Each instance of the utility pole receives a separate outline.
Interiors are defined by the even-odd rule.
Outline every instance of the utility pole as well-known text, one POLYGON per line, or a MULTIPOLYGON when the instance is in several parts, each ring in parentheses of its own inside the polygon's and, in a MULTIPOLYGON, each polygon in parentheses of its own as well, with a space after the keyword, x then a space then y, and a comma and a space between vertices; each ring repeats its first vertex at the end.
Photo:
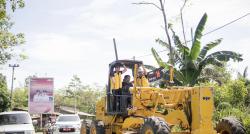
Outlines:
POLYGON ((11 91, 10 102, 10 106, 12 109, 12 100, 13 90, 14 76, 14 71, 16 67, 19 67, 19 64, 9 64, 9 67, 13 68, 12 69, 12 76, 11 87, 11 91))

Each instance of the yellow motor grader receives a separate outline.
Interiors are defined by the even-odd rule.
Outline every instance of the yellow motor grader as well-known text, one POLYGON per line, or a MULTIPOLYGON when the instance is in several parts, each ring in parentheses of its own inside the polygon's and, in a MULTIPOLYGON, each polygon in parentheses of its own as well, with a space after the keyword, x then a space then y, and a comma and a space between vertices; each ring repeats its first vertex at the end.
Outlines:
POLYGON ((96 120, 89 122, 83 120, 81 132, 83 134, 129 134, 133 133, 146 134, 216 134, 245 134, 245 130, 242 125, 242 123, 235 119, 230 117, 222 119, 215 127, 212 121, 213 111, 214 113, 213 96, 213 88, 209 87, 185 87, 171 86, 167 88, 145 87, 141 87, 136 84, 138 68, 143 65, 142 61, 130 60, 120 60, 112 62, 109 66, 108 84, 106 90, 106 96, 97 102, 96 107, 96 120), (110 74, 112 73, 116 65, 121 63, 132 70, 131 72, 134 80, 133 87, 122 87, 120 96, 112 94, 110 74), (124 94, 123 91, 129 91, 124 94))

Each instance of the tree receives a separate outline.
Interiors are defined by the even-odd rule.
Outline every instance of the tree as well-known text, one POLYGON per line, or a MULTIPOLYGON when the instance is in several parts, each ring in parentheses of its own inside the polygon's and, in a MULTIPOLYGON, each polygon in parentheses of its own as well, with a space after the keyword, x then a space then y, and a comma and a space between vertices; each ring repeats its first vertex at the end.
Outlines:
MULTIPOLYGON (((11 32, 10 31, 10 30, 14 23, 10 21, 10 17, 9 15, 7 6, 11 5, 11 11, 13 12, 18 8, 23 8, 24 6, 24 1, 22 0, 0 0, 0 65, 2 65, 6 63, 7 61, 16 56, 14 50, 15 47, 24 43, 24 34, 21 33, 15 34, 11 32)), ((1 73, 0 75, 0 111, 2 111, 7 110, 10 106, 9 94, 8 94, 6 81, 4 76, 1 73)), ((23 54, 19 54, 19 56, 21 59, 25 59, 27 57, 23 54)))
MULTIPOLYGON (((0 65, 3 64, 4 64, 13 57, 16 56, 14 52, 14 48, 19 45, 24 43, 24 34, 21 33, 15 34, 11 32, 10 31, 10 30, 14 23, 10 21, 10 18, 7 12, 7 5, 10 4, 11 6, 12 12, 13 12, 18 8, 23 8, 24 6, 24 1, 22 0, 8 0, 10 1, 5 0, 1 0, 0 3, 0 65)), ((19 57, 23 59, 27 57, 23 54, 19 54, 19 57)))
MULTIPOLYGON (((175 46, 171 48, 171 46, 167 43, 159 39, 156 40, 158 43, 172 50, 174 65, 174 70, 176 78, 181 84, 181 85, 192 86, 193 86, 199 82, 200 76, 204 68, 208 66, 209 65, 219 66, 223 66, 223 63, 228 62, 231 58, 235 61, 242 61, 241 54, 231 51, 218 51, 208 55, 207 54, 211 49, 215 47, 221 43, 222 39, 218 39, 207 44, 201 49, 201 39, 205 24, 207 20, 207 14, 205 13, 201 19, 196 29, 194 37, 191 48, 188 47, 182 44, 179 37, 177 36, 171 26, 169 29, 173 32, 172 36, 175 46)), ((164 62, 154 48, 151 49, 155 59, 159 65, 159 66, 163 67, 167 69, 169 68, 169 62, 164 62)))
POLYGON ((105 92, 104 94, 105 89, 100 87, 94 86, 90 86, 86 85, 88 86, 84 86, 82 90, 80 90, 79 94, 81 94, 81 98, 80 96, 78 104, 80 109, 80 110, 88 113, 94 114, 95 112, 96 104, 97 100, 98 100, 103 96, 104 96, 105 92))
POLYGON ((199 81, 200 83, 215 82, 219 84, 221 87, 221 85, 226 83, 230 81, 232 77, 231 74, 232 73, 227 70, 227 68, 226 63, 225 63, 221 66, 207 65, 202 71, 200 76, 199 77, 199 81))
POLYGON ((245 100, 245 105, 249 107, 250 107, 250 80, 247 78, 248 74, 248 66, 246 67, 245 68, 242 74, 239 72, 238 73, 238 79, 242 80, 242 82, 243 80, 247 89, 247 93, 248 91, 247 96, 245 100))
POLYGON ((8 90, 7 87, 6 79, 5 76, 4 77, 1 73, 0 76, 0 112, 6 111, 10 106, 10 101, 9 94, 7 90, 8 90))
POLYGON ((13 105, 13 109, 14 107, 19 108, 23 108, 28 107, 28 89, 24 87, 25 88, 18 88, 14 90, 13 95, 13 103, 12 101, 13 105))
POLYGON ((73 98, 74 100, 74 105, 75 111, 76 113, 77 101, 79 94, 76 93, 81 89, 82 86, 80 78, 76 75, 73 75, 73 78, 72 78, 70 83, 69 84, 67 88, 69 88, 65 91, 69 94, 66 96, 73 98))
POLYGON ((101 87, 96 85, 94 86, 87 85, 83 85, 80 79, 77 75, 74 75, 73 77, 67 86, 63 89, 61 89, 55 92, 55 105, 60 106, 64 106, 75 107, 79 109, 81 111, 93 114, 95 113, 95 105, 97 101, 100 97, 104 95, 104 91, 106 90, 101 87))

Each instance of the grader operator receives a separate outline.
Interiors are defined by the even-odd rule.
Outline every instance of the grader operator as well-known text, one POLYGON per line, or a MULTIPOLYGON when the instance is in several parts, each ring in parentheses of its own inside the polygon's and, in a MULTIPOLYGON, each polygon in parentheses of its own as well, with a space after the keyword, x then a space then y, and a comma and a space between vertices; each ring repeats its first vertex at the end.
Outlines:
MULTIPOLYGON (((151 134, 225 134, 245 134, 245 129, 240 122, 233 118, 224 118, 219 122, 215 128, 212 119, 214 109, 213 102, 213 88, 209 87, 180 87, 174 86, 163 89, 154 87, 145 87, 137 84, 137 76, 139 67, 143 66, 142 61, 128 60, 120 60, 112 62, 109 66, 108 84, 106 90, 106 96, 97 102, 96 107, 96 120, 91 122, 83 121, 81 133, 84 134, 119 134, 128 133, 151 134), (112 93, 113 88, 111 75, 117 65, 125 65, 123 66, 131 70, 131 76, 133 76, 133 87, 120 87, 121 93, 117 94, 112 93)), ((173 73, 170 73, 171 82, 173 78, 173 73)), ((169 72, 173 72, 171 69, 169 72)))

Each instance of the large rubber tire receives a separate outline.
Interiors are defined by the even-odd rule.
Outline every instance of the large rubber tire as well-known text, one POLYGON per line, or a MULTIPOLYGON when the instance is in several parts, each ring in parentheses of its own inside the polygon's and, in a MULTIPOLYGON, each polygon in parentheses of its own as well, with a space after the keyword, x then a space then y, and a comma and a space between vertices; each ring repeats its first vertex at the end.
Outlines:
POLYGON ((90 132, 90 128, 91 122, 89 122, 85 120, 83 120, 81 127, 81 134, 89 134, 90 132))
POLYGON ((217 133, 222 134, 246 134, 246 131, 242 123, 238 120, 232 117, 226 117, 222 119, 221 119, 217 125, 216 124, 216 129, 217 133))
POLYGON ((144 124, 142 126, 140 130, 140 134, 170 134, 171 131, 170 128, 163 118, 155 117, 149 117, 144 120, 144 124))
POLYGON ((101 121, 94 121, 91 123, 90 130, 90 134, 105 134, 105 132, 104 123, 101 121))

